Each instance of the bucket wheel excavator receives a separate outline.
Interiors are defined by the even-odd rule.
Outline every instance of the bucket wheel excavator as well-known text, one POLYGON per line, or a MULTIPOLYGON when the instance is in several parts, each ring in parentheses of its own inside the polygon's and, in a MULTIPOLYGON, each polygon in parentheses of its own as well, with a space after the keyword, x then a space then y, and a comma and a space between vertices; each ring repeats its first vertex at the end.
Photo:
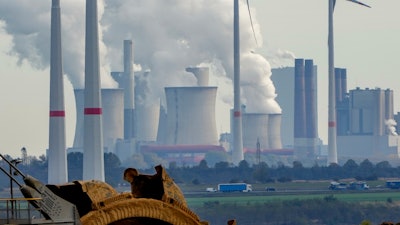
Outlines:
MULTIPOLYGON (((128 181, 131 185, 131 192, 123 193, 118 192, 111 186, 105 182, 93 180, 85 181, 76 181, 60 185, 44 184, 32 177, 24 174, 15 167, 13 169, 21 175, 25 184, 20 184, 9 174, 4 169, 0 167, 12 179, 20 186, 20 189, 25 198, 34 199, 28 202, 32 205, 43 215, 43 224, 89 225, 147 225, 151 224, 164 225, 206 225, 210 223, 203 221, 193 212, 188 207, 185 199, 180 189, 169 176, 161 165, 155 167, 156 174, 152 175, 139 174, 138 170, 131 168, 126 169, 124 173, 124 180, 128 181)), ((231 225, 236 225, 236 220, 232 220, 227 223, 231 225)), ((14 167, 7 159, 0 155, 10 166, 14 167)), ((42 224, 36 220, 34 224, 42 224)))

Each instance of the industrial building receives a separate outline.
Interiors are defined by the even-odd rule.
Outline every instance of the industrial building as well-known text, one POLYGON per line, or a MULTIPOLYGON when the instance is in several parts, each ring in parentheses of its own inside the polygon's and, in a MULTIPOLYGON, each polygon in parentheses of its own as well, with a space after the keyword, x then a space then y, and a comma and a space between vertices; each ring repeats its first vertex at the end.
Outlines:
MULTIPOLYGON (((374 161, 398 159, 400 142, 396 131, 400 129, 399 123, 400 121, 400 113, 394 115, 393 102, 393 91, 388 89, 384 90, 379 88, 371 89, 368 88, 364 89, 358 88, 348 91, 347 86, 347 70, 344 68, 335 68, 335 90, 337 125, 337 150, 338 156, 341 161, 345 161, 350 158, 357 159, 363 159, 367 158, 374 161)), ((311 61, 300 59, 295 59, 295 67, 289 67, 272 69, 272 79, 276 88, 277 96, 277 100, 280 104, 282 109, 282 126, 281 131, 282 141, 284 148, 293 146, 296 156, 300 158, 313 158, 312 153, 319 156, 320 152, 318 149, 322 145, 318 135, 317 129, 311 128, 317 125, 316 103, 311 103, 317 101, 317 91, 316 87, 317 77, 317 68, 314 64, 313 74, 314 78, 310 79, 310 73, 311 61)))
MULTIPOLYGON (((344 89, 345 96, 337 99, 338 104, 337 113, 338 128, 337 133, 337 146, 339 158, 367 158, 374 161, 389 160, 394 160, 399 158, 399 149, 400 140, 395 128, 395 124, 393 108, 393 91, 389 89, 384 90, 379 88, 372 89, 366 88, 367 89, 356 88, 347 93, 344 89)), ((345 71, 336 70, 336 79, 340 79, 338 73, 345 71)), ((340 93, 340 88, 335 90, 340 93)))

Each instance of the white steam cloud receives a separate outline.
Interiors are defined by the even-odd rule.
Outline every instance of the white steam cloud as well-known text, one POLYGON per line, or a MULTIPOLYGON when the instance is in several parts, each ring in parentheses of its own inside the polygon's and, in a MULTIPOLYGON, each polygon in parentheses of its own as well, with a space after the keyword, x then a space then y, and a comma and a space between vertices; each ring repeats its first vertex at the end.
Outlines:
POLYGON ((396 123, 396 121, 392 119, 387 119, 389 120, 385 120, 385 124, 387 128, 389 134, 395 136, 399 135, 398 134, 396 130, 397 121, 396 123))
MULTIPOLYGON (((134 44, 134 57, 135 63, 141 66, 143 70, 151 70, 151 74, 148 78, 149 87, 154 95, 154 100, 164 96, 164 87, 169 86, 192 85, 196 83, 195 78, 184 71, 186 67, 196 65, 210 65, 210 85, 218 86, 219 100, 232 105, 233 99, 232 87, 233 67, 233 1, 229 0, 214 1, 210 0, 171 0, 167 1, 145 0, 130 1, 126 0, 101 0, 99 4, 99 14, 101 29, 100 42, 102 86, 106 87, 115 85, 108 73, 112 70, 120 71, 122 67, 122 44, 124 39, 132 39, 134 44)), ((7 32, 12 35, 14 44, 13 53, 17 55, 20 62, 26 60, 39 69, 47 68, 49 63, 50 18, 51 0, 35 1, 34 5, 31 0, 0 0, 0 20, 5 21, 7 32)), ((275 99, 276 95, 274 86, 270 78, 271 70, 269 62, 259 54, 254 53, 257 46, 250 23, 247 8, 244 1, 240 2, 241 70, 242 97, 248 112, 280 113, 281 109, 275 99)), ((84 64, 85 6, 84 1, 76 0, 61 1, 63 54, 64 70, 75 88, 82 88, 84 79, 84 64)), ((262 45, 261 40, 260 27, 253 13, 253 21, 258 45, 262 45)))

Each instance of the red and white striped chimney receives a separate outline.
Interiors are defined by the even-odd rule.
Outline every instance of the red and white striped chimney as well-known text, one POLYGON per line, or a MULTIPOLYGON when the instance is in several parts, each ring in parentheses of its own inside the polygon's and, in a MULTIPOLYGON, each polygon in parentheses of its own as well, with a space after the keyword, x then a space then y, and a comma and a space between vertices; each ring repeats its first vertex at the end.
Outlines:
POLYGON ((83 180, 96 180, 105 181, 104 168, 104 157, 102 126, 102 109, 100 89, 100 79, 99 50, 98 27, 97 4, 97 0, 86 0, 86 24, 85 47, 85 68, 84 113, 84 142, 83 169, 83 180))
POLYGON ((63 80, 62 58, 61 39, 61 29, 60 6, 60 0, 52 0, 51 19, 51 35, 50 70, 50 102, 49 125, 49 138, 48 161, 48 183, 53 184, 57 184, 66 183, 68 179, 67 170, 65 123, 64 89, 63 80))

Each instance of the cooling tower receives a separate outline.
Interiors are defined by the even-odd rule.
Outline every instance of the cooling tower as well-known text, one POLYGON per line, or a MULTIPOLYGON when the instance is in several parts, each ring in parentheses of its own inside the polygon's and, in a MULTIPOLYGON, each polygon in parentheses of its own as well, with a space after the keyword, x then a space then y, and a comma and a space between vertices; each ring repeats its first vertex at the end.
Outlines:
POLYGON ((136 112, 136 119, 137 131, 136 138, 138 142, 155 142, 157 141, 157 137, 158 127, 160 116, 160 104, 158 101, 158 103, 150 105, 146 105, 142 104, 141 105, 137 105, 136 112))
POLYGON ((269 133, 268 135, 269 125, 268 118, 269 118, 268 114, 260 113, 244 113, 242 118, 243 128, 243 148, 256 149, 258 140, 259 141, 261 149, 269 149, 270 145, 269 140, 269 133))
POLYGON ((124 139, 129 140, 134 137, 135 137, 134 126, 134 82, 133 61, 132 40, 124 40, 124 75, 122 84, 124 91, 124 139))
MULTIPOLYGON (((123 132, 124 120, 123 122, 124 97, 124 93, 123 89, 101 89, 101 94, 103 109, 103 131, 104 148, 106 152, 116 153, 116 141, 124 138, 123 132)), ((73 146, 73 148, 78 149, 82 149, 83 145, 83 140, 84 108, 84 89, 75 89, 74 92, 75 96, 77 119, 76 118, 75 136, 73 146)))
POLYGON ((189 67, 185 69, 187 70, 185 71, 193 73, 197 80, 198 87, 199 86, 208 86, 209 84, 209 68, 207 67, 189 67))
POLYGON ((282 149, 281 132, 281 126, 282 118, 282 114, 269 114, 268 119, 268 134, 269 148, 272 149, 282 149))
POLYGON ((306 136, 306 113, 305 104, 306 106, 305 97, 305 84, 304 59, 295 59, 295 94, 294 99, 295 97, 294 106, 294 138, 305 138, 306 136))
POLYGON ((91 180, 93 179, 103 181, 105 180, 104 171, 103 137, 102 122, 102 109, 100 89, 99 47, 98 30, 97 0, 86 0, 86 22, 85 45, 85 82, 84 121, 84 130, 83 177, 84 180, 91 180))
POLYGON ((167 106, 166 140, 165 144, 170 145, 218 145, 218 138, 216 126, 215 111, 216 97, 217 87, 166 87, 165 89, 167 106))
POLYGON ((67 168, 65 123, 64 89, 63 78, 62 60, 61 37, 61 31, 60 0, 52 0, 51 19, 51 41, 50 64, 50 102, 49 125, 49 139, 48 162, 48 183, 53 184, 59 184, 68 182, 67 168))

